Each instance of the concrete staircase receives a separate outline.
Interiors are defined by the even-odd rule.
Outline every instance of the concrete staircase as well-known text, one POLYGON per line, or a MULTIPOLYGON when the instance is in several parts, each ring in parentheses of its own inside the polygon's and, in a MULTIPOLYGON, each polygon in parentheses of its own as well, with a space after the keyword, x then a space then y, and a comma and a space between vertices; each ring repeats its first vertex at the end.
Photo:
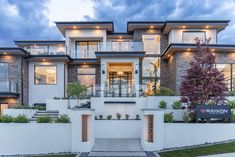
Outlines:
POLYGON ((48 115, 50 118, 51 116, 52 121, 56 120, 56 119, 59 115, 59 111, 55 110, 40 110, 42 111, 37 111, 32 117, 31 119, 30 117, 30 121, 37 121, 37 119, 38 117, 48 115))

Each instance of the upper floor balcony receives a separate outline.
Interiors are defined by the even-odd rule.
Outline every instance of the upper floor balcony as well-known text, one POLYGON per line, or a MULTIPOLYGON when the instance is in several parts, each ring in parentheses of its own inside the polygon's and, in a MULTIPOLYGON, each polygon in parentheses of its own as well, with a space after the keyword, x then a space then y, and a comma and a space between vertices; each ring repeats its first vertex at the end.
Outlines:
POLYGON ((70 49, 68 54, 69 54, 71 58, 78 58, 76 59, 83 58, 81 59, 90 58, 96 58, 95 52, 130 52, 143 51, 143 43, 141 42, 80 42, 76 44, 75 49, 70 49))
POLYGON ((63 45, 59 46, 28 46, 23 48, 27 51, 32 55, 64 55, 66 54, 65 47, 66 46, 63 45))

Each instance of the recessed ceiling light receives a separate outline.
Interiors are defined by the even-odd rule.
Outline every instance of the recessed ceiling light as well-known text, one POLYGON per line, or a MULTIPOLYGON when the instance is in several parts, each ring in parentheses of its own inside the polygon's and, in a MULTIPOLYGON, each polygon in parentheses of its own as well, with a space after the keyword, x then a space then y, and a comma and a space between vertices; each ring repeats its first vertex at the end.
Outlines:
POLYGON ((44 62, 47 60, 43 59, 43 63, 44 62))
POLYGON ((183 27, 182 25, 182 28, 186 28, 185 24, 183 27))
POLYGON ((155 27, 151 25, 150 28, 153 29, 155 27))
POLYGON ((96 26, 97 29, 99 29, 99 26, 96 26))
POLYGON ((120 40, 122 37, 123 36, 119 36, 120 40))
POLYGON ((212 49, 212 51, 215 51, 215 49, 212 49))
POLYGON ((206 27, 207 28, 209 28, 208 24, 206 27))
POLYGON ((6 55, 6 52, 2 53, 5 55, 6 55))
POLYGON ((187 51, 190 51, 192 49, 188 48, 187 51))
POLYGON ((76 29, 78 27, 74 26, 73 25, 73 29, 76 29))

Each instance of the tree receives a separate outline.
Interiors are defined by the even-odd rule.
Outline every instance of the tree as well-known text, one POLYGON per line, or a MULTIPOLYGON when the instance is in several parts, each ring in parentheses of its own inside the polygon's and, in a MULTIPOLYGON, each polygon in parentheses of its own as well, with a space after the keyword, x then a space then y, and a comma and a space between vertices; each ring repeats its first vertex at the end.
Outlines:
POLYGON ((194 109, 195 105, 202 104, 207 104, 211 103, 216 104, 223 104, 226 98, 228 89, 227 89, 224 76, 221 72, 216 69, 215 64, 215 55, 212 54, 209 47, 209 43, 210 39, 205 41, 202 45, 201 42, 198 38, 195 39, 197 46, 197 51, 194 56, 192 61, 190 62, 190 66, 186 73, 186 75, 182 76, 183 80, 181 84, 181 89, 182 101, 189 103, 191 104, 194 109))
POLYGON ((81 83, 75 82, 70 82, 72 83, 68 83, 67 88, 67 93, 69 97, 78 98, 87 91, 87 87, 84 85, 79 84, 81 83))

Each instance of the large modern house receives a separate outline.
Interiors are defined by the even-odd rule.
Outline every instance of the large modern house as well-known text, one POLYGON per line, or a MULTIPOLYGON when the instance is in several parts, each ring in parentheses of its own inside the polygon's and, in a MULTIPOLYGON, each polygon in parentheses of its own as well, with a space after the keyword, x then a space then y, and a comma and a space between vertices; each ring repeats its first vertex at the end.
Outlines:
POLYGON ((160 86, 165 86, 180 94, 180 87, 182 76, 188 67, 189 62, 196 50, 196 45, 194 39, 197 37, 202 40, 211 38, 210 44, 210 48, 216 56, 216 65, 225 75, 228 88, 232 91, 235 89, 234 83, 235 65, 235 45, 226 45, 217 43, 218 34, 228 26, 229 21, 221 20, 215 21, 148 21, 144 22, 138 21, 127 23, 127 31, 122 33, 115 32, 113 22, 56 22, 56 26, 63 35, 65 40, 55 41, 43 40, 37 41, 31 40, 15 41, 16 47, 0 47, 0 104, 8 104, 8 106, 16 104, 26 104, 30 105, 41 104, 45 104, 47 99, 51 99, 55 97, 66 97, 66 86, 68 82, 78 82, 90 88, 86 94, 93 97, 139 97, 146 94, 147 88, 152 88, 156 82, 157 89, 160 86))

